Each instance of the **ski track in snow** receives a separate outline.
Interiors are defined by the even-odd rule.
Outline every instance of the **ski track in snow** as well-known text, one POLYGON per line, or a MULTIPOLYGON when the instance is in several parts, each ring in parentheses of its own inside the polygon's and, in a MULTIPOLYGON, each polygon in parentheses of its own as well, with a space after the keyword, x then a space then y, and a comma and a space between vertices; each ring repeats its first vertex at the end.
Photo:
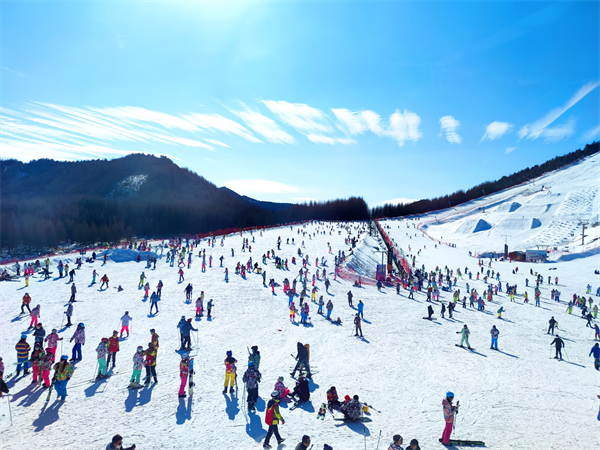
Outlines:
MULTIPOLYGON (((56 393, 46 405, 46 393, 22 380, 11 387, 13 426, 8 419, 7 398, 0 399, 2 449, 103 449, 115 433, 123 435, 125 445, 137 444, 137 449, 260 449, 268 427, 264 422, 265 404, 279 375, 290 389, 295 385, 289 374, 298 341, 311 344, 311 364, 319 369, 310 382, 311 402, 291 412, 285 403, 280 408, 286 423, 278 428, 288 448, 294 448, 304 433, 310 435, 317 450, 327 443, 337 449, 363 449, 365 432, 368 449, 375 449, 381 429, 381 448, 387 448, 394 433, 402 434, 405 444, 417 437, 422 449, 442 448, 438 441, 444 427, 441 403, 446 391, 453 390, 461 405, 453 438, 483 440, 489 449, 592 449, 598 447, 598 374, 589 355, 594 336, 576 309, 568 316, 565 302, 575 293, 584 294, 587 283, 592 283, 594 294, 600 280, 592 271, 600 266, 598 254, 570 261, 544 264, 493 262, 491 267, 501 273, 503 283, 518 284, 517 303, 500 293, 483 313, 458 305, 454 319, 441 318, 439 304, 434 303, 436 322, 422 320, 428 307, 423 292, 408 300, 403 288, 399 297, 393 288, 353 288, 349 282, 332 277, 334 255, 326 253, 329 241, 334 251, 350 249, 344 243, 347 232, 302 237, 295 225, 253 234, 252 253, 242 252, 240 234, 226 237, 224 247, 207 248, 205 239, 200 246, 216 263, 203 274, 196 247, 191 269, 185 269, 185 282, 178 284, 177 268, 159 260, 156 271, 132 261, 84 264, 75 277, 78 292, 72 321, 86 323, 86 345, 69 386, 65 404, 56 403, 56 393), (258 274, 249 273, 246 281, 234 274, 235 264, 253 258, 281 285, 284 278, 294 279, 300 267, 296 252, 303 239, 309 256, 309 280, 313 275, 315 258, 325 256, 332 285, 327 296, 322 280, 317 282, 319 294, 334 301, 333 317, 341 317, 343 324, 337 327, 317 313, 318 304, 310 303, 312 326, 289 323, 288 299, 279 286, 274 296, 258 274), (194 285, 193 299, 202 291, 215 302, 212 321, 194 321, 200 347, 193 349, 196 387, 192 398, 178 399, 180 356, 174 351, 180 343, 176 326, 181 316, 194 317, 195 303, 186 304, 183 290, 189 281, 194 285), (246 414, 240 375, 237 395, 222 395, 225 351, 232 350, 241 373, 245 370, 248 346, 260 346, 262 380, 256 414, 246 414), (370 411, 371 423, 350 424, 333 421, 329 413, 323 422, 315 418, 330 386, 335 385, 341 397, 355 394, 382 412, 370 411), (114 376, 100 383, 91 383, 96 364, 95 349, 101 338, 119 329, 119 319, 127 309, 133 318, 130 338, 122 341, 114 376), (126 390, 132 368, 131 358, 138 344, 147 347, 152 327, 161 335, 157 367, 158 385, 131 391, 126 390), (560 304, 548 299, 554 285, 542 284, 542 308, 523 303, 522 296, 530 267, 546 276, 559 277, 560 304), (140 272, 144 271, 153 290, 160 279, 165 284, 158 314, 149 318, 149 304, 137 288, 140 272), (354 310, 348 306, 346 292, 354 293, 354 305, 363 299, 367 321, 362 324, 365 341, 350 336, 354 310), (566 361, 553 360, 552 337, 545 333, 552 314, 559 321, 559 335, 566 337, 566 361), (290 272, 275 269, 271 258, 264 267, 260 256, 275 247, 278 235, 284 241, 277 255, 288 259, 290 272), (455 347, 463 323, 469 325, 474 352, 455 347), (89 286, 93 268, 110 278, 110 289, 99 291, 99 285, 89 286), (499 352, 490 350, 490 328, 494 324, 500 329, 499 352), (217 258, 223 255, 230 274, 227 284, 217 258), (506 310, 501 321, 494 314, 501 305, 506 310), (284 244, 292 236, 297 244, 284 244)), ((30 319, 15 320, 25 291, 31 293, 33 305, 41 304, 41 320, 47 333, 60 326, 71 289, 65 278, 42 281, 38 274, 25 289, 23 281, 1 283, 1 322, 0 347, 7 374, 13 371, 16 358, 14 346, 30 319)), ((458 242, 457 248, 438 245, 412 227, 434 217, 430 214, 415 220, 385 220, 380 222, 406 255, 420 251, 415 266, 476 270, 477 260, 467 255, 474 248, 502 249, 504 238, 493 234, 459 241, 460 235, 443 232, 444 240, 458 242)), ((363 274, 373 273, 382 256, 369 250, 378 240, 363 234, 350 261, 363 274)), ((553 197, 572 199, 569 171, 556 171, 554 185, 549 177, 532 187, 520 186, 532 198, 539 194, 540 183, 551 189, 553 197)), ((504 214, 517 214, 528 202, 507 193, 492 200, 504 214), (510 212, 512 201, 523 205, 510 212)), ((465 278, 457 282, 463 296, 466 282, 483 293, 485 283, 465 278)), ((59 333, 65 340, 62 354, 71 354, 72 327, 59 333)), ((440 298, 447 303, 453 293, 441 291, 440 298)), ((312 224, 300 229, 313 232, 320 226, 312 224)), ((458 218, 476 217, 477 209, 458 218)), ((585 197, 593 201, 599 197, 585 191, 585 197)), ((584 211, 598 211, 595 205, 584 211)))

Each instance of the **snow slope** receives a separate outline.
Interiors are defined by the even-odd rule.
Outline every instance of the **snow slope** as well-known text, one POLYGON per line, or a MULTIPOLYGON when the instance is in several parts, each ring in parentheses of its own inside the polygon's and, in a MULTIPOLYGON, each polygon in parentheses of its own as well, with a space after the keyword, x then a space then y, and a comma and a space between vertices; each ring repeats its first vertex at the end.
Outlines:
POLYGON ((448 242, 477 251, 503 251, 504 242, 508 243, 510 251, 555 247, 559 254, 585 251, 599 246, 600 230, 593 228, 587 230, 586 245, 581 249, 581 221, 598 225, 600 209, 600 154, 596 154, 562 169, 550 173, 524 184, 446 210, 433 212, 419 217, 420 228, 433 238, 448 242))
MULTIPOLYGON (((293 280, 300 266, 290 264, 303 239, 313 275, 315 258, 326 256, 328 275, 333 271, 333 255, 327 253, 328 241, 335 252, 349 250, 340 224, 310 224, 300 229, 312 233, 326 231, 310 238, 286 227, 253 234, 252 253, 241 253, 242 236, 227 236, 224 247, 207 248, 206 240, 200 246, 216 263, 203 274, 196 249, 191 269, 184 269, 186 281, 178 284, 177 268, 160 259, 154 271, 117 252, 104 267, 100 261, 84 265, 74 278, 79 292, 73 320, 86 323, 87 339, 64 404, 44 402, 46 394, 24 380, 7 379, 11 390, 13 425, 9 423, 6 397, 0 400, 2 449, 104 449, 114 433, 124 435, 126 446, 136 442, 138 449, 260 449, 268 426, 264 424, 265 403, 279 375, 284 376, 287 387, 294 387, 290 374, 297 341, 310 344, 314 376, 311 382, 311 402, 291 412, 285 404, 281 410, 286 422, 279 430, 289 450, 307 433, 319 450, 328 442, 335 449, 375 449, 381 429, 381 448, 387 448, 394 433, 402 434, 406 443, 417 437, 422 449, 442 448, 438 441, 444 427, 441 404, 445 391, 452 390, 461 404, 454 436, 461 439, 482 439, 490 449, 594 449, 600 445, 597 419, 599 377, 588 354, 594 342, 592 332, 576 312, 568 316, 564 302, 574 293, 583 294, 589 282, 595 294, 600 276, 592 274, 600 259, 593 249, 562 256, 579 256, 545 264, 492 262, 492 268, 501 272, 502 282, 517 283, 521 295, 530 268, 559 279, 562 302, 551 302, 549 284, 542 285, 542 308, 523 303, 520 294, 514 304, 503 294, 498 295, 484 313, 458 307, 454 319, 441 319, 437 303, 434 323, 422 319, 428 309, 422 292, 409 299, 405 290, 396 296, 395 289, 355 288, 348 281, 331 279, 330 297, 319 280, 319 294, 334 301, 333 317, 340 317, 344 324, 337 326, 316 315, 316 305, 311 303, 311 324, 307 327, 289 322, 288 300, 279 287, 273 296, 258 274, 249 274, 247 281, 233 274, 236 262, 252 259, 261 265, 261 255, 274 248, 279 256, 289 259, 290 272, 275 269, 272 258, 266 263, 267 276, 281 284, 285 276, 293 280), (179 399, 178 336, 176 325, 182 315, 194 317, 194 304, 185 304, 184 286, 192 281, 195 299, 202 289, 215 303, 213 321, 197 320, 199 346, 194 349, 197 387, 192 398, 179 399), (243 371, 251 345, 258 345, 262 356, 260 370, 263 375, 257 414, 248 414, 242 400, 242 383, 236 396, 222 396, 225 352, 231 349, 243 371), (333 384, 341 396, 355 394, 376 408, 365 425, 316 419, 316 412, 333 384), (94 349, 102 337, 112 334, 126 309, 133 318, 131 338, 122 341, 114 376, 104 382, 92 383, 96 362, 94 349), (132 368, 131 358, 138 344, 146 347, 153 327, 161 337, 157 368, 159 384, 136 391, 126 390, 132 368), (158 315, 152 317, 137 284, 144 270, 153 289, 160 279, 165 285, 158 315), (546 328, 552 314, 557 320, 566 344, 566 361, 554 360, 546 328), (348 306, 346 294, 350 289, 365 305, 364 340, 353 337, 351 323, 355 310, 348 306), (459 330, 467 323, 475 353, 457 347, 459 330), (110 277, 110 288, 102 291, 90 284, 93 269, 110 277), (489 350, 491 325, 500 328, 499 353, 489 350), (224 283, 223 268, 216 267, 222 254, 230 273, 230 283, 224 283), (506 311, 501 321, 493 313, 502 305, 506 311), (275 249, 278 235, 284 240, 280 252, 275 249), (286 244, 293 236, 296 245, 286 244)), ((552 228, 543 214, 571 223, 566 212, 592 198, 583 182, 592 170, 579 164, 562 171, 579 170, 578 174, 543 182, 544 192, 539 181, 450 211, 430 215, 411 220, 385 220, 381 224, 407 255, 416 253, 416 265, 432 270, 435 266, 476 270, 477 260, 468 256, 468 250, 499 248, 505 239, 493 229, 469 234, 455 231, 469 219, 481 219, 467 209, 487 205, 483 220, 494 226, 528 206, 536 206, 518 222, 506 222, 505 227, 527 227, 539 218, 541 225, 517 235, 511 249, 544 230, 558 241, 562 232, 559 224, 552 228), (428 233, 458 244, 455 248, 438 244, 416 229, 417 224, 429 222, 428 233), (537 207, 551 204, 547 214, 537 207), (530 196, 540 196, 540 201, 527 201, 530 196)), ((37 275, 26 289, 23 281, 0 283, 0 351, 9 375, 17 358, 13 347, 30 320, 18 314, 23 293, 29 292, 34 304, 41 304, 41 320, 47 332, 55 326, 66 340, 62 353, 70 355, 73 329, 60 328, 71 289, 65 278, 42 281, 37 275)), ((372 273, 380 255, 367 249, 380 244, 363 234, 351 260, 362 273, 372 273)), ((597 194, 587 214, 597 214, 597 194)), ((349 224, 353 237, 364 224, 349 224)), ((483 291, 483 281, 470 281, 471 286, 483 291)), ((465 293, 467 280, 458 280, 458 287, 465 293)), ((448 302, 452 293, 441 292, 441 300, 448 302)), ((588 160, 597 165, 597 156, 588 160)))

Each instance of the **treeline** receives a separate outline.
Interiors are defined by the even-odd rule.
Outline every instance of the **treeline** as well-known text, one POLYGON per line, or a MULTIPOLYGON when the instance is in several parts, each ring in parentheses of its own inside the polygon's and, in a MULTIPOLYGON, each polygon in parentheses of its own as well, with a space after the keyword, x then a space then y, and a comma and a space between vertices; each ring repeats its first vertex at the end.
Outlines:
POLYGON ((542 164, 531 167, 493 181, 480 184, 466 191, 460 190, 449 195, 423 200, 408 204, 386 204, 382 206, 373 208, 371 212, 374 218, 394 217, 420 214, 452 207, 514 186, 540 176, 551 171, 559 169, 580 159, 598 152, 600 143, 595 142, 586 146, 583 150, 578 150, 565 155, 556 157, 542 164))
POLYGON ((101 242, 113 242, 134 237, 165 238, 176 235, 203 233, 229 228, 244 228, 307 220, 365 220, 369 218, 369 208, 361 197, 298 205, 257 202, 216 186, 189 170, 180 168, 167 159, 143 155, 131 155, 120 160, 72 162, 66 163, 49 160, 41 160, 26 164, 14 160, 0 161, 2 177, 2 201, 0 207, 0 244, 3 249, 12 249, 22 245, 33 248, 50 247, 67 242, 75 242, 86 245, 101 242), (139 174, 147 175, 147 180, 138 191, 122 194, 117 199, 111 194, 123 179, 139 174))

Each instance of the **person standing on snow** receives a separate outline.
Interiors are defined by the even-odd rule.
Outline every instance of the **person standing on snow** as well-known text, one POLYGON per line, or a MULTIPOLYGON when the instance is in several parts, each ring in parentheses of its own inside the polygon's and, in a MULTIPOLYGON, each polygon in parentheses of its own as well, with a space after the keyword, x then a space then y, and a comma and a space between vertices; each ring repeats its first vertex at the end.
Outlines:
POLYGON ((58 336, 58 334, 57 329, 52 329, 52 331, 44 340, 44 342, 48 342, 48 347, 47 345, 46 351, 55 355, 57 347, 58 341, 62 341, 63 339, 64 338, 58 336))
POLYGON ((227 388, 230 387, 230 393, 234 393, 234 387, 236 376, 236 370, 237 370, 235 365, 237 361, 232 355, 232 350, 227 351, 226 356, 224 363, 226 367, 226 371, 225 378, 223 394, 227 394, 227 388))
POLYGON ((558 359, 562 360, 562 349, 565 345, 564 341, 560 338, 558 334, 557 334, 555 338, 551 344, 549 345, 555 345, 555 355, 554 359, 558 359))
POLYGON ((491 345, 490 349, 498 350, 498 341, 499 331, 494 324, 491 330, 490 329, 491 337, 491 345))
POLYGON ((108 340, 108 352, 107 369, 110 363, 112 359, 112 368, 114 369, 116 362, 116 354, 119 350, 119 342, 118 331, 114 330, 112 336, 108 340))
POLYGON ((181 360, 180 365, 180 376, 181 382, 179 390, 179 395, 178 393, 179 398, 185 398, 186 394, 185 390, 190 372, 190 359, 188 354, 184 353, 181 360))
POLYGON ((596 343, 592 348, 589 355, 594 357, 594 365, 595 369, 600 371, 600 347, 598 343, 596 343))
POLYGON ((265 417, 265 423, 269 426, 268 431, 263 444, 263 448, 271 448, 269 441, 273 434, 275 435, 278 445, 282 444, 286 440, 279 435, 278 428, 279 421, 285 425, 285 421, 282 417, 279 410, 280 394, 277 390, 271 393, 271 400, 268 401, 265 417))
POLYGON ((457 402, 456 406, 453 406, 452 403, 454 396, 453 392, 446 392, 446 398, 442 400, 443 409, 443 413, 445 422, 445 426, 442 437, 442 443, 447 446, 449 443, 450 437, 453 430, 453 425, 455 417, 458 411, 459 402, 457 402))
POLYGON ((67 317, 67 322, 66 327, 68 327, 72 326, 71 319, 73 312, 73 304, 71 303, 69 303, 67 307, 67 309, 65 313, 67 317))
POLYGON ((65 401, 67 394, 67 383, 71 378, 73 374, 74 370, 71 364, 69 364, 67 355, 62 355, 60 361, 54 365, 54 370, 53 383, 58 396, 61 401, 65 401))
POLYGON ((361 299, 359 302, 357 306, 358 314, 363 320, 364 318, 363 310, 364 308, 364 304, 361 299))
POLYGON ((107 364, 106 357, 108 352, 107 348, 108 338, 103 337, 98 345, 96 349, 97 354, 98 366, 98 372, 96 378, 96 380, 102 379, 106 377, 106 370, 107 364))
POLYGON ((401 446, 403 439, 400 434, 397 434, 393 436, 393 441, 388 448, 388 450, 404 450, 401 446))
POLYGON ((191 331, 199 331, 193 327, 191 317, 187 321, 182 324, 180 329, 182 338, 182 348, 179 350, 184 350, 191 351, 191 331))
POLYGON ((151 375, 154 379, 155 384, 158 382, 156 372, 156 363, 157 349, 152 342, 149 342, 147 350, 143 351, 143 355, 145 356, 145 360, 144 364, 146 369, 146 374, 145 385, 150 384, 151 380, 151 375))
POLYGON ((129 316, 129 312, 127 310, 120 320, 121 322, 121 326, 120 337, 124 336, 122 335, 125 330, 127 334, 127 337, 129 337, 129 325, 132 318, 133 317, 129 316))
POLYGON ((458 346, 463 347, 463 343, 466 343, 467 347, 467 348, 471 348, 468 340, 470 332, 466 324, 465 324, 462 330, 458 332, 456 332, 456 334, 460 334, 462 335, 460 345, 458 346))
POLYGON ((251 360, 248 364, 248 369, 244 374, 242 380, 246 384, 247 392, 248 392, 247 399, 248 411, 255 411, 255 404, 258 398, 258 390, 259 384, 261 380, 261 375, 260 373, 251 360))
POLYGON ((257 370, 259 369, 261 358, 261 356, 257 346, 256 345, 251 347, 252 352, 249 356, 248 360, 254 363, 255 366, 257 370))
POLYGON ((553 333, 551 334, 554 335, 554 329, 557 324, 557 322, 554 318, 553 315, 549 321, 549 326, 547 334, 553 333))
POLYGON ((81 349, 82 345, 85 345, 85 326, 83 323, 79 323, 75 332, 70 340, 70 342, 76 341, 72 351, 72 357, 71 361, 80 361, 82 358, 82 354, 81 349))
POLYGON ((330 319, 330 316, 333 309, 333 304, 331 300, 332 299, 329 299, 326 306, 327 312, 327 314, 326 318, 329 319, 330 319))
POLYGON ((353 336, 359 336, 359 332, 361 338, 363 337, 361 325, 361 319, 359 315, 359 313, 356 313, 354 320, 355 328, 355 335, 353 336))
POLYGON ((298 342, 297 345, 297 355, 296 357, 297 363, 295 367, 291 373, 292 379, 295 375, 295 371, 300 371, 302 366, 306 370, 308 379, 311 375, 309 361, 308 349, 302 343, 298 342))
POLYGON ((136 352, 133 357, 133 372, 130 381, 131 384, 136 384, 140 386, 141 375, 142 369, 144 366, 144 360, 143 347, 138 345, 136 352))

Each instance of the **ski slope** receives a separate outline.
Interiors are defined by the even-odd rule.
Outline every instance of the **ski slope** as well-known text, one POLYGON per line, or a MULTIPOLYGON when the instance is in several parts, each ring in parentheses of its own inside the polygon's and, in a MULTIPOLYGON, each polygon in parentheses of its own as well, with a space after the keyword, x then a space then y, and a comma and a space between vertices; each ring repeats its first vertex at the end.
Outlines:
MULTIPOLYGON (((84 264, 75 277, 78 293, 72 322, 86 324, 86 345, 69 386, 67 402, 45 401, 46 393, 28 380, 8 378, 13 420, 12 427, 8 417, 7 398, 0 399, 2 449, 104 449, 114 433, 122 434, 125 445, 137 444, 137 449, 260 449, 267 430, 264 420, 265 404, 279 375, 291 389, 295 383, 290 377, 297 342, 310 343, 314 376, 310 383, 312 401, 292 411, 282 402, 281 412, 286 422, 278 428, 286 443, 279 448, 293 449, 305 433, 320 450, 326 442, 335 449, 375 449, 381 432, 380 448, 387 448, 394 433, 402 434, 406 445, 413 437, 419 440, 421 449, 443 448, 439 442, 444 426, 441 403, 446 391, 453 390, 461 405, 453 438, 483 440, 489 449, 596 449, 600 444, 597 416, 599 375, 588 355, 595 337, 576 309, 568 316, 565 302, 575 293, 582 295, 588 282, 592 285, 592 298, 597 302, 599 256, 592 251, 545 264, 491 262, 504 283, 517 284, 522 295, 530 267, 544 275, 541 309, 524 302, 520 294, 514 304, 501 292, 484 313, 458 306, 454 319, 441 319, 439 305, 434 303, 436 321, 422 320, 428 314, 425 293, 417 293, 413 300, 391 288, 353 287, 351 283, 332 276, 334 255, 343 250, 359 273, 372 276, 381 257, 373 248, 382 245, 377 237, 362 233, 352 256, 343 239, 367 228, 363 223, 312 224, 225 237, 224 247, 208 248, 206 239, 198 247, 213 257, 213 266, 202 273, 197 250, 183 283, 178 283, 177 269, 160 258, 156 270, 145 269, 145 262, 135 263, 132 252, 114 251, 108 263, 84 264), (246 281, 233 273, 237 261, 245 263, 250 256, 279 283, 298 274, 300 260, 296 254, 303 240, 313 276, 315 258, 324 256, 332 285, 328 296, 322 280, 317 282, 319 294, 334 301, 333 317, 342 319, 342 325, 335 325, 316 314, 317 305, 312 302, 309 326, 289 322, 288 300, 279 286, 273 295, 257 274, 248 274, 246 281), (201 291, 214 300, 213 319, 192 322, 199 332, 192 336, 196 386, 192 398, 179 399, 179 338, 176 326, 181 316, 194 317, 195 305, 185 303, 184 287, 191 281, 195 300, 201 291), (248 346, 260 347, 262 380, 256 414, 248 413, 242 401, 243 387, 240 378, 237 395, 222 395, 225 351, 232 350, 241 373, 245 370, 248 346), (371 423, 352 424, 315 418, 330 386, 336 386, 340 397, 356 394, 379 411, 370 410, 371 423), (132 370, 131 359, 138 345, 147 347, 152 327, 160 336, 157 369, 159 383, 136 391, 126 389, 132 370), (119 319, 127 309, 133 318, 130 337, 122 341, 113 377, 94 383, 97 344, 119 329, 119 319), (137 283, 143 270, 153 290, 160 279, 164 284, 160 312, 153 317, 137 283), (556 361, 546 330, 551 316, 555 317, 567 348, 565 361, 556 361), (355 304, 364 301, 363 341, 354 337, 351 323, 356 310, 349 307, 346 294, 351 289, 355 304), (277 270, 271 258, 263 266, 261 256, 273 248, 279 257, 288 258, 289 271, 277 270), (456 347, 463 324, 469 325, 474 352, 456 347), (90 283, 94 269, 110 278, 110 289, 104 290, 90 283), (500 331, 499 352, 490 350, 490 328, 495 324, 500 331), (549 300, 555 276, 559 276, 560 304, 549 300), (218 259, 223 254, 230 281, 226 283, 218 259), (242 238, 249 238, 253 252, 241 252, 242 238), (502 305, 506 311, 500 321, 494 312, 502 305), (277 237, 282 237, 281 251, 277 251, 277 237)), ((493 227, 525 206, 523 190, 541 188, 539 179, 532 183, 458 208, 410 220, 385 220, 380 223, 405 253, 416 255, 416 267, 469 269, 475 274, 477 259, 468 256, 469 250, 501 250, 505 239, 493 227), (468 234, 455 231, 478 213, 466 211, 484 204, 491 230, 468 234), (457 244, 455 248, 439 244, 416 229, 418 223, 428 223, 427 233, 457 244)), ((41 304, 41 320, 47 333, 57 327, 65 341, 61 353, 71 355, 70 339, 75 329, 61 327, 71 288, 66 278, 43 281, 38 274, 25 289, 24 281, 0 283, 0 352, 8 374, 14 370, 16 341, 29 324, 29 316, 19 316, 22 295, 28 291, 34 305, 41 304)), ((597 214, 597 195, 592 196, 582 182, 568 182, 596 169, 597 156, 573 167, 546 177, 544 190, 532 195, 549 196, 553 216, 567 218, 567 211, 594 197, 587 216, 597 214), (575 178, 566 171, 581 170, 575 178)), ((525 228, 536 217, 543 225, 515 236, 524 242, 543 230, 553 233, 541 210, 534 208, 515 224, 525 228)), ((482 280, 469 283, 481 293, 485 287, 482 280)), ((453 293, 441 291, 440 299, 448 303, 453 293)), ((467 278, 456 285, 465 293, 467 278)), ((511 249, 527 243, 509 241, 511 249)), ((71 266, 76 255, 63 257, 71 266)))

